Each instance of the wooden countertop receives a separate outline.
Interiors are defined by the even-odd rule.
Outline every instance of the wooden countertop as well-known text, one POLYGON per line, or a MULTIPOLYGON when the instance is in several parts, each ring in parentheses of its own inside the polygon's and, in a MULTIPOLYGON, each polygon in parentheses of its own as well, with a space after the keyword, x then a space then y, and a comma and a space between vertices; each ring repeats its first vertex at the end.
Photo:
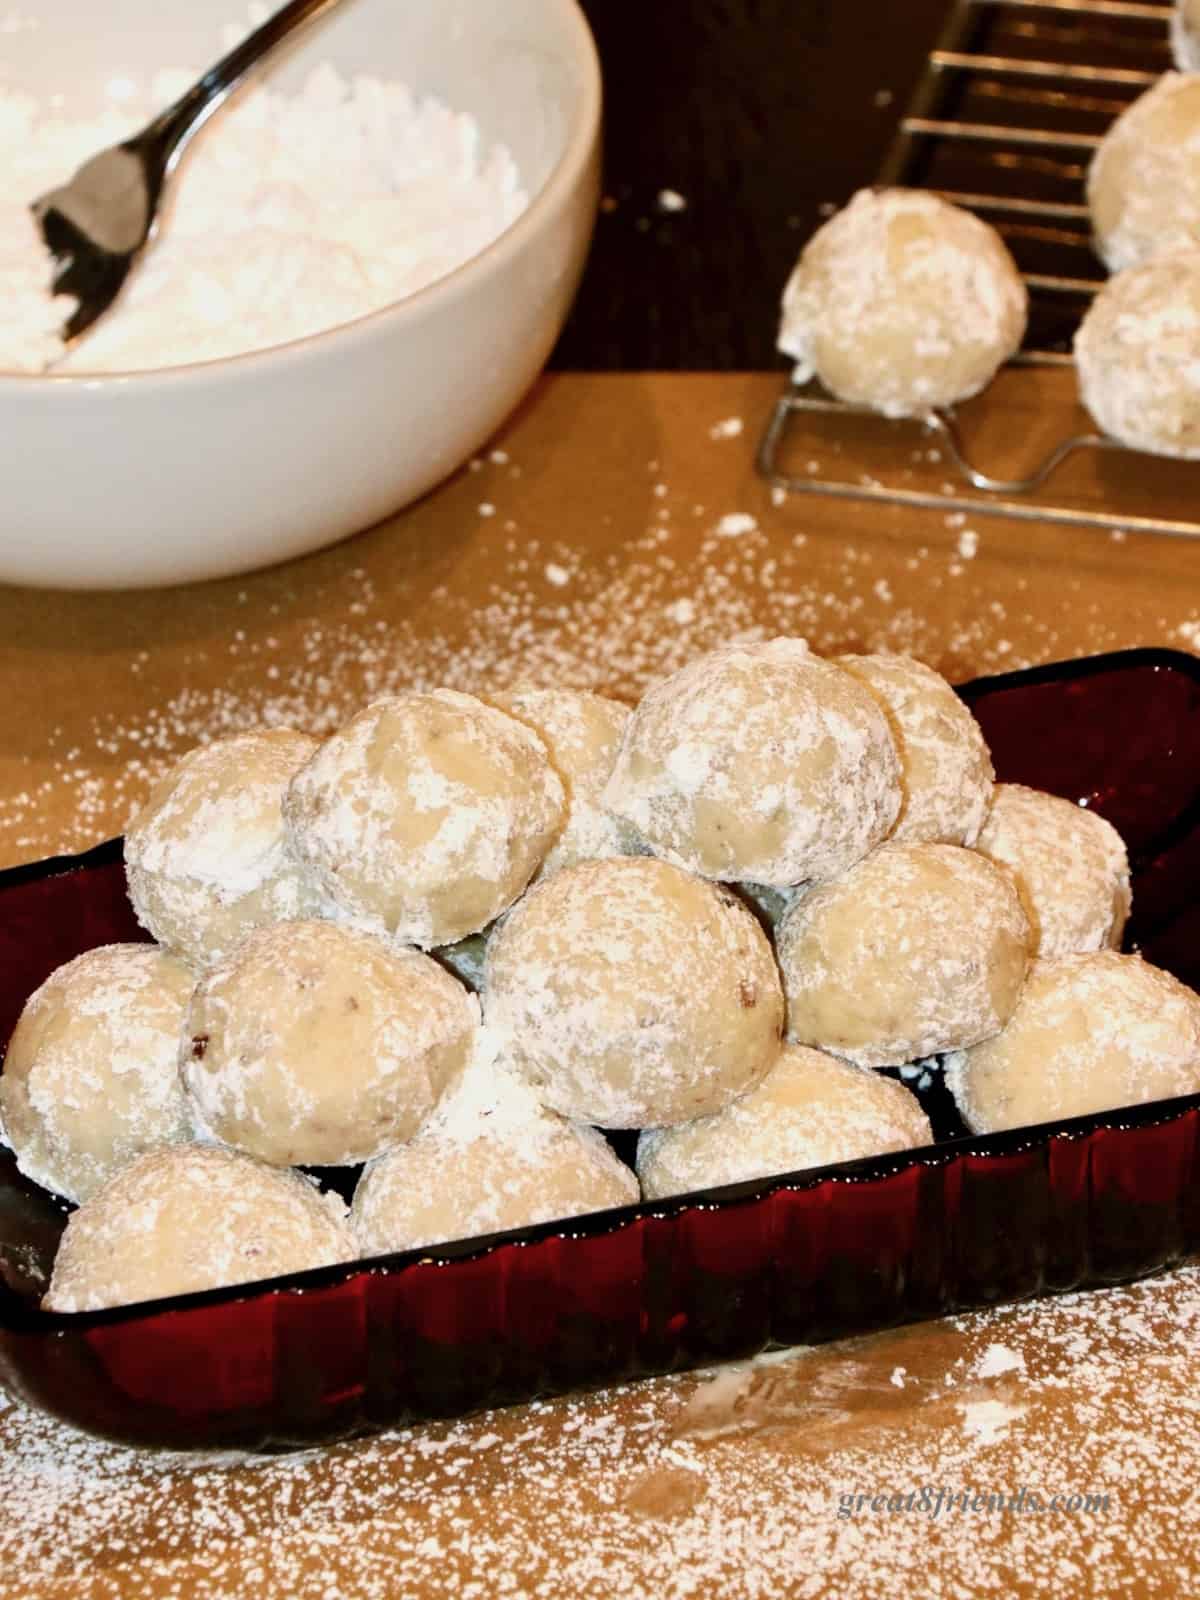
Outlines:
MULTIPOLYGON (((445 682, 466 689, 530 680, 599 687, 627 696, 706 647, 747 631, 803 633, 819 651, 872 646, 912 650, 955 678, 1134 645, 1200 643, 1200 542, 1124 533, 1115 512, 1112 532, 798 496, 779 503, 752 468, 755 443, 783 383, 778 374, 549 375, 480 460, 409 511, 338 547, 287 566, 222 582, 148 593, 84 594, 0 589, 0 865, 85 846, 120 831, 155 770, 205 736, 266 720, 326 731, 373 694, 390 687, 445 682)), ((1069 372, 1008 370, 970 416, 992 470, 1003 471, 1037 456, 1046 440, 1078 424, 1069 372)), ((795 441, 796 464, 851 479, 876 467, 875 438, 845 440, 836 424, 821 423, 822 434, 795 441)), ((1125 485, 1142 475, 1149 495, 1178 468, 1119 457, 1084 464, 1083 498, 1132 499, 1125 485)), ((896 448, 903 459, 928 453, 920 431, 909 425, 896 448)), ((935 487, 949 482, 945 463, 924 463, 920 470, 935 487)))
MULTIPOLYGON (((1200 1349, 1200 1275, 1190 1269, 1136 1288, 896 1332, 756 1366, 509 1411, 299 1458, 223 1469, 164 1465, 90 1442, 0 1400, 0 1595, 372 1597, 378 1595, 772 1595, 1189 1593, 1198 1589, 1192 1376, 1200 1349), (1026 1494, 1026 1509, 921 1509, 922 1492, 1026 1494), (1028 1495, 1108 1494, 1106 1511, 1027 1510, 1028 1495), (914 1510, 838 1512, 849 1494, 914 1496, 914 1510)), ((629 695, 709 644, 746 632, 801 632, 820 650, 883 646, 912 650, 957 677, 1133 645, 1200 642, 1200 543, 955 513, 774 496, 753 472, 753 447, 782 381, 771 374, 549 376, 480 462, 408 512, 338 548, 270 573, 161 594, 83 595, 0 590, 0 862, 88 845, 119 830, 157 767, 203 737, 266 720, 326 730, 381 688, 444 681, 466 689, 524 679, 598 686, 629 695)), ((1039 428, 1072 421, 1069 374, 1005 373, 988 448, 1016 460, 1039 428)), ((820 442, 822 469, 870 470, 831 434, 820 442)))

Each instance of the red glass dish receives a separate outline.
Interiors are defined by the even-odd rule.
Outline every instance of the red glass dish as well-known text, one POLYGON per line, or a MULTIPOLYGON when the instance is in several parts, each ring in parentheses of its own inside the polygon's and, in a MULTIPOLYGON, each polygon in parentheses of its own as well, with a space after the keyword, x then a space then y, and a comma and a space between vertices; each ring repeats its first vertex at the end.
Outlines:
MULTIPOLYGON (((982 1138, 966 1137, 938 1083, 924 1093, 939 1142, 920 1151, 791 1175, 259 1284, 96 1313, 60 1316, 39 1310, 38 1298, 66 1213, 0 1158, 0 1379, 23 1398, 85 1429, 124 1442, 180 1448, 280 1449, 757 1352, 772 1343, 806 1343, 1048 1292, 1129 1280, 1168 1266, 1200 1247, 1200 1096, 982 1138)), ((1134 864, 1135 910, 1129 940, 1190 984, 1200 986, 1200 659, 1145 649, 977 681, 962 690, 986 729, 999 773, 1093 805, 1122 830, 1134 864)), ((119 841, 88 853, 0 873, 0 1037, 7 1038, 27 996, 58 964, 97 944, 140 936, 126 903, 119 841)))

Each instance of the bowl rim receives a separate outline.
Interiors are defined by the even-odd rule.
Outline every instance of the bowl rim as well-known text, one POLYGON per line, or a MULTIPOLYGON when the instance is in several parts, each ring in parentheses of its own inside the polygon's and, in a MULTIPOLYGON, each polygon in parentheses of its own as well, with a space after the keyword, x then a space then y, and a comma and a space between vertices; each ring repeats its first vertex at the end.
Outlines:
POLYGON ((579 0, 550 0, 558 6, 573 34, 573 54, 583 71, 584 83, 564 148, 524 211, 484 248, 447 273, 413 293, 333 326, 259 349, 156 368, 98 372, 46 373, 0 372, 0 401, 58 394, 146 392, 156 383, 166 386, 197 381, 197 374, 216 380, 222 373, 285 367, 338 346, 349 349, 372 338, 383 322, 395 328, 464 297, 494 268, 517 256, 547 218, 560 208, 586 172, 599 138, 603 99, 602 76, 597 47, 579 0))

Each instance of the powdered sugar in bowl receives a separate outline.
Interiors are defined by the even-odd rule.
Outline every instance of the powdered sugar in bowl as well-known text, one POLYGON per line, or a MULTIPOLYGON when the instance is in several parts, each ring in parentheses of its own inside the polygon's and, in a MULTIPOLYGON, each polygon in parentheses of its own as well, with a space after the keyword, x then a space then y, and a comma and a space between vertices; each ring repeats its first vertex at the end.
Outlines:
POLYGON ((237 8, 225 0, 128 0, 107 30, 80 0, 29 0, 0 33, 0 450, 5 488, 0 581, 72 587, 153 586, 232 574, 308 552, 368 526, 434 487, 485 440, 535 379, 564 321, 586 254, 598 194, 599 69, 577 0, 403 0, 354 0, 307 34, 256 90, 199 138, 176 181, 175 207, 117 309, 48 373, 41 369, 66 302, 42 302, 26 248, 24 202, 39 191, 48 142, 66 177, 78 158, 132 130, 148 105, 177 89, 163 68, 196 69, 215 57, 237 8), (332 208, 305 188, 306 172, 334 186, 332 208), (232 239, 206 234, 209 218, 236 217, 232 239), (69 70, 55 41, 72 39, 69 70))

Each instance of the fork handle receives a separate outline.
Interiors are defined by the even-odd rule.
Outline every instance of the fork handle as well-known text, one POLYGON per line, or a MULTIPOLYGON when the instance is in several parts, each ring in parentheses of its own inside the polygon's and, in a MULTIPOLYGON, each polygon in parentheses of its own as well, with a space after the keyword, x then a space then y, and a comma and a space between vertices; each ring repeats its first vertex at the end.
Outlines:
POLYGON ((219 60, 184 94, 160 113, 137 137, 137 144, 156 149, 162 173, 169 171, 188 140, 215 111, 244 77, 294 32, 345 0, 290 0, 219 60))

